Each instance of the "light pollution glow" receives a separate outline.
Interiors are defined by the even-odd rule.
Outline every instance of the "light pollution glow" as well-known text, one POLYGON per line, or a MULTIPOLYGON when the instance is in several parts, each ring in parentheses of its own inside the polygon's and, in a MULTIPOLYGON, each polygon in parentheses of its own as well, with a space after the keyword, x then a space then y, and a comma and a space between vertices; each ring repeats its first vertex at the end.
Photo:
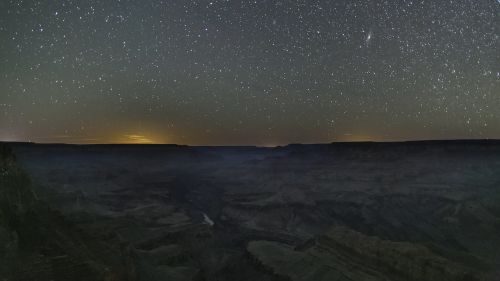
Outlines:
POLYGON ((146 136, 142 135, 126 135, 124 136, 125 140, 121 143, 141 144, 152 144, 156 142, 146 136))

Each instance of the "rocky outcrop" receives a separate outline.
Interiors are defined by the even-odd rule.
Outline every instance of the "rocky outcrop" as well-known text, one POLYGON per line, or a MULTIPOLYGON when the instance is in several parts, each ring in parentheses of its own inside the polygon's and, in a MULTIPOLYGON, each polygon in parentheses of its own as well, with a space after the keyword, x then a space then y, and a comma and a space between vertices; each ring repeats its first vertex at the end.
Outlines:
POLYGON ((294 281, 361 280, 381 280, 448 281, 466 281, 481 280, 481 276, 477 272, 462 265, 455 263, 435 254, 425 247, 406 242, 395 242, 383 240, 376 237, 370 237, 345 227, 335 227, 326 233, 317 237, 301 247, 295 248, 285 244, 268 241, 253 241, 248 244, 247 249, 256 262, 278 275, 287 277, 294 281))

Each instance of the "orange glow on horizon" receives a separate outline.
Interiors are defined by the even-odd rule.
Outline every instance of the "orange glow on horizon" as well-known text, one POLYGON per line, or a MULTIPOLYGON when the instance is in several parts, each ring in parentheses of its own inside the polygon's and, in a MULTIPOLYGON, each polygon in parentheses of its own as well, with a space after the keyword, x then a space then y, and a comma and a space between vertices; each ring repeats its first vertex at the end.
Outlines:
POLYGON ((151 134, 135 133, 132 133, 128 134, 124 134, 109 141, 109 143, 122 144, 161 144, 166 143, 164 138, 159 137, 150 135, 151 134))
POLYGON ((125 143, 143 144, 150 144, 154 143, 154 141, 148 137, 143 135, 137 135, 134 134, 130 135, 124 135, 124 136, 126 139, 125 143))
POLYGON ((381 139, 379 138, 374 136, 357 134, 344 134, 344 135, 336 139, 338 140, 335 141, 346 142, 363 142, 378 141, 381 139))

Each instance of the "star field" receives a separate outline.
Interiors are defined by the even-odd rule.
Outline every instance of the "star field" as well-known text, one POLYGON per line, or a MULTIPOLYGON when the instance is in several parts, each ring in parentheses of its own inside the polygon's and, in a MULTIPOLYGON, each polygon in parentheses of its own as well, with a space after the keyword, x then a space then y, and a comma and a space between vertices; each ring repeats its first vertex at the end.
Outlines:
POLYGON ((0 140, 83 143, 172 143, 204 145, 243 144, 272 145, 296 142, 479 138, 500 138, 500 53, 499 49, 500 5, 496 0, 416 1, 299 1, 163 1, 159 0, 137 1, 0 1, 0 140))

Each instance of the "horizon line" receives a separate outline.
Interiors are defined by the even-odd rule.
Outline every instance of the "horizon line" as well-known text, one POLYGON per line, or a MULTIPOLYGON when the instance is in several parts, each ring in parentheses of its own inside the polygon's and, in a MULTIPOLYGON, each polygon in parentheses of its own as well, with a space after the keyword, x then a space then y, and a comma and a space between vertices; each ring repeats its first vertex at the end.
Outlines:
POLYGON ((500 142, 500 139, 484 138, 466 138, 464 139, 425 139, 403 140, 372 140, 350 141, 336 141, 334 140, 330 142, 292 142, 284 144, 271 145, 255 144, 189 144, 167 143, 122 143, 118 142, 114 143, 75 143, 53 142, 14 141, 0 140, 0 143, 15 144, 47 145, 57 145, 80 146, 104 146, 108 145, 127 146, 173 146, 196 147, 259 147, 263 148, 284 147, 294 145, 317 145, 340 144, 370 144, 411 143, 448 142, 500 142))

